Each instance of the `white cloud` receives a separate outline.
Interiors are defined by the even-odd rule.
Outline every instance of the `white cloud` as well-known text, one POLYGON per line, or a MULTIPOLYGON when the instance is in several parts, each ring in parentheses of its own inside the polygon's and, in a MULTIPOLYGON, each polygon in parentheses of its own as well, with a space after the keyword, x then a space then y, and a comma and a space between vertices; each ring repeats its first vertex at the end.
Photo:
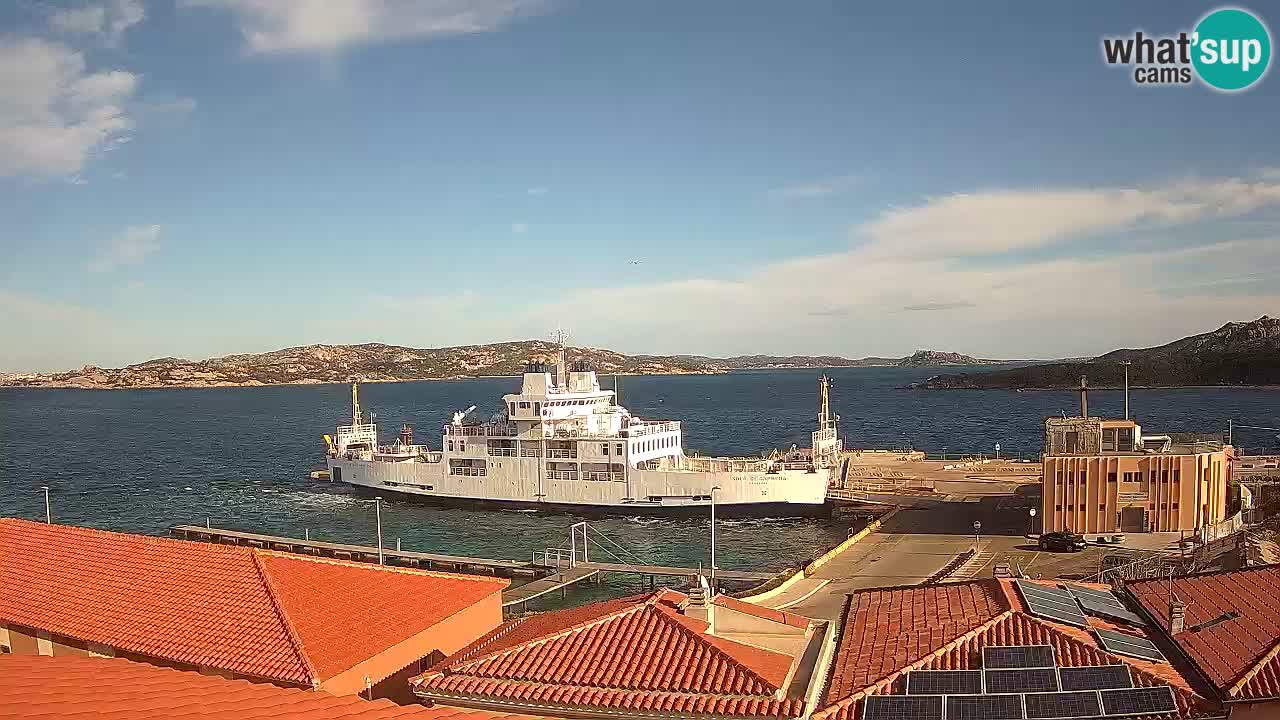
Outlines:
POLYGON ((963 193, 931 199, 920 205, 886 211, 873 221, 855 228, 855 238, 871 243, 880 255, 905 257, 993 255, 1015 250, 1047 246, 1104 232, 1145 227, 1168 227, 1209 219, 1240 216, 1263 207, 1280 204, 1280 181, 1261 176, 1257 179, 1190 180, 1144 188, 1113 188, 963 193))
POLYGON ((511 226, 511 231, 516 234, 522 234, 528 231, 528 225, 524 223, 513 223, 511 226))
POLYGON ((220 8, 234 13, 249 50, 257 53, 326 51, 383 41, 465 34, 494 31, 520 18, 540 12, 548 5, 542 0, 184 0, 185 6, 220 8))
POLYGON ((0 38, 0 176, 63 177, 79 173, 90 156, 131 129, 134 123, 123 108, 136 92, 138 76, 121 70, 87 73, 84 55, 62 44, 37 38, 0 38))
POLYGON ((49 17, 50 28, 62 34, 96 37, 104 44, 111 47, 118 46, 125 32, 145 19, 145 8, 140 0, 115 0, 102 4, 91 4, 79 7, 60 9, 49 17))
POLYGON ((121 266, 139 264, 161 247, 161 225, 147 225, 145 226, 130 226, 112 238, 96 257, 88 264, 87 269, 92 272, 110 272, 121 266))
POLYGON ((549 188, 545 187, 533 187, 526 190, 527 194, 531 196, 541 196, 545 195, 549 192, 549 188))

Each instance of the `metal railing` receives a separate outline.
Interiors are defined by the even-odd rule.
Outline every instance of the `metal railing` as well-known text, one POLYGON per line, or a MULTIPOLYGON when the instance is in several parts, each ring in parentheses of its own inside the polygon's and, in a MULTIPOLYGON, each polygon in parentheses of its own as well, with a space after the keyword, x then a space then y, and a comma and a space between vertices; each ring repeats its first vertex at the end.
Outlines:
POLYGON ((512 457, 516 456, 516 448, 496 447, 489 447, 487 450, 487 454, 491 456, 495 456, 512 457))
POLYGON ((576 459, 578 455, 576 450, 550 448, 546 450, 546 455, 548 458, 567 459, 576 459))
POLYGON ((534 551, 533 556, 533 565, 543 567, 553 567, 558 569, 567 568, 572 568, 575 563, 574 555, 569 549, 561 548, 549 548, 542 551, 534 551))
POLYGON ((578 473, 571 471, 567 471, 547 470, 547 476, 549 479, 560 480, 578 480, 578 473))
POLYGON ((665 422, 633 424, 624 429, 633 438, 664 432, 677 431, 681 428, 679 421, 667 421, 665 422))
POLYGON ((619 472, 603 472, 594 471, 585 473, 587 480, 596 481, 622 481, 625 479, 623 473, 619 472))
POLYGON ((465 467, 451 466, 448 474, 457 476, 480 477, 487 475, 486 468, 482 467, 465 467))

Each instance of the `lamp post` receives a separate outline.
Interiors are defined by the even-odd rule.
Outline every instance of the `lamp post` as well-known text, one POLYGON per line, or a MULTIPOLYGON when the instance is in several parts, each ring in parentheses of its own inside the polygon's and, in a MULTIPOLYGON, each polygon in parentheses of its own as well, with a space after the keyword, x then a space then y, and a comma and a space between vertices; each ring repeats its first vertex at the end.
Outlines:
POLYGON ((975 554, 979 551, 980 545, 980 531, 983 524, 979 521, 975 520, 973 523, 973 527, 975 534, 975 544, 974 548, 975 554))
POLYGON ((1124 419, 1128 420, 1130 416, 1129 387, 1129 368, 1133 363, 1130 361, 1124 361, 1120 363, 1124 368, 1124 419))
POLYGON ((47 486, 41 486, 44 496, 46 515, 46 524, 51 524, 51 516, 50 497, 49 492, 50 488, 47 486))
POLYGON ((1028 519, 1027 534, 1029 537, 1032 533, 1034 519, 1037 513, 1036 509, 1034 507, 1029 509, 1028 514, 1028 519))
POLYGON ((377 533, 378 555, 378 563, 380 566, 384 564, 383 545, 383 540, 380 513, 380 505, 382 500, 382 496, 375 496, 375 506, 377 533))
POLYGON ((714 592, 714 584, 716 569, 715 546, 715 530, 716 526, 715 515, 715 495, 716 491, 721 490, 720 486, 712 486, 710 493, 710 497, 711 503, 710 507, 711 515, 710 521, 711 525, 711 537, 710 558, 712 587, 714 592))

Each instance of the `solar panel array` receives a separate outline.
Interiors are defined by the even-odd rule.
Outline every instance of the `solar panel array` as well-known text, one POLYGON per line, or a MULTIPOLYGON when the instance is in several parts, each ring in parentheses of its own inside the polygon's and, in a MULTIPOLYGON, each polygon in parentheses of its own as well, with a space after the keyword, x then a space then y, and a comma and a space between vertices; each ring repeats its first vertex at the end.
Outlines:
POLYGON ((1118 654, 1160 662, 1164 662, 1166 658, 1154 644, 1145 638, 1095 627, 1094 631, 1105 650, 1118 654))
POLYGON ((1142 618, 1127 608, 1113 593, 1075 585, 1067 585, 1066 589, 1075 599, 1086 613, 1110 619, 1118 620, 1140 626, 1145 624, 1142 618))
POLYGON ((1055 621, 1083 628, 1089 627, 1088 621, 1075 597, 1070 593, 1059 588, 1033 583, 1018 579, 1015 583, 1028 607, 1029 612, 1033 615, 1055 621))
MULTIPOLYGON (((1031 646, 990 646, 982 649, 983 668, 979 670, 920 670, 907 672, 905 695, 872 695, 864 700, 863 720, 1083 720, 1087 718, 1140 718, 1145 715, 1176 712, 1176 702, 1169 686, 1134 688, 1130 668, 1123 664, 1103 666, 1057 667, 1055 649, 1048 645, 1031 646)), ((1098 634, 1105 632, 1135 641, 1143 639, 1103 630, 1098 634)))

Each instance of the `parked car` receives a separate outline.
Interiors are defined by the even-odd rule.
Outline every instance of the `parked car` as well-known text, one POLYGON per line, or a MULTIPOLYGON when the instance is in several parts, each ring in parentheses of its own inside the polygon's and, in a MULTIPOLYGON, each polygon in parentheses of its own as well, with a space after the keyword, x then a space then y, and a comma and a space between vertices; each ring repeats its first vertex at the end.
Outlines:
POLYGON ((1085 538, 1081 535, 1071 533, 1069 530, 1041 534, 1038 544, 1040 550, 1059 552, 1074 552, 1083 550, 1087 545, 1085 538))

